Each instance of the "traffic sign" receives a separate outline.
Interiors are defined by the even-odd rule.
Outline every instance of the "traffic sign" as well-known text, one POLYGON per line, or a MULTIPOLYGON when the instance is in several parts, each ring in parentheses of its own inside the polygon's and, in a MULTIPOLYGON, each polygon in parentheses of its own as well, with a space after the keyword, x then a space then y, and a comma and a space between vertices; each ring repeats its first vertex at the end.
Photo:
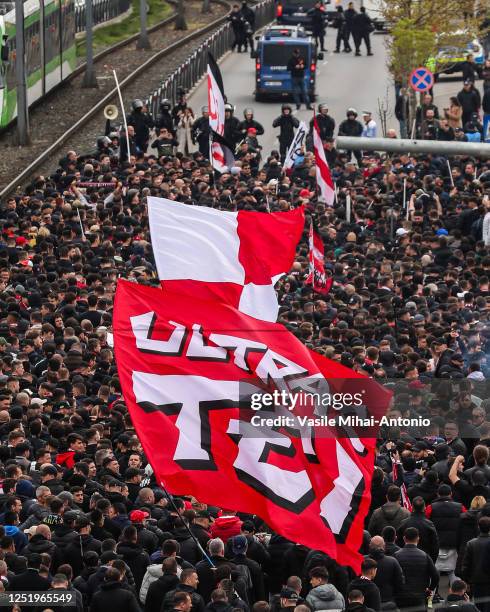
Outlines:
POLYGON ((409 78, 409 84, 411 88, 417 91, 422 92, 426 92, 431 90, 434 84, 434 76, 432 72, 428 69, 424 67, 420 67, 413 70, 409 78))

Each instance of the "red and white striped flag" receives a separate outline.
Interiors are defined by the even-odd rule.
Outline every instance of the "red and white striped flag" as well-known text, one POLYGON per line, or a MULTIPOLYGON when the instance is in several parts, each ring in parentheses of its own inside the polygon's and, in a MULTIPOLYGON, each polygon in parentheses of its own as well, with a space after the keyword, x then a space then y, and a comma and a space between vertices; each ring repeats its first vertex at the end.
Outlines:
POLYGON ((328 294, 333 284, 333 278, 326 276, 324 264, 324 245, 321 237, 316 230, 312 221, 310 225, 309 238, 309 254, 310 272, 306 282, 308 284, 312 284, 313 288, 315 291, 324 295, 328 294))
POLYGON ((335 197, 335 190, 329 166, 325 156, 325 153, 317 121, 315 115, 314 119, 313 134, 314 151, 316 166, 316 174, 317 186, 320 191, 321 197, 327 206, 333 206, 335 197))
MULTIPOLYGON (((224 87, 221 72, 212 54, 208 53, 207 81, 208 89, 208 98, 209 122, 211 133, 223 137, 225 124, 225 98, 224 87)), ((210 158, 213 168, 221 173, 226 172, 225 153, 221 144, 210 137, 210 158)))
POLYGON ((268 214, 254 211, 225 212, 205 207, 188 205, 162 198, 148 197, 148 210, 152 244, 158 275, 164 289, 208 300, 216 300, 228 304, 249 315, 262 320, 277 321, 278 303, 274 285, 281 276, 289 271, 294 261, 296 248, 304 227, 304 210, 300 208, 291 211, 268 214))

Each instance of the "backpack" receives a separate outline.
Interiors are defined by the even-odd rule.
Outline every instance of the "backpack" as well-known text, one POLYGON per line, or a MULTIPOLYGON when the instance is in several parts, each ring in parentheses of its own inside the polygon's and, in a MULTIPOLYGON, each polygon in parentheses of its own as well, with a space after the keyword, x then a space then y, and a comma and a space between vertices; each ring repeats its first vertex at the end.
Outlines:
POLYGON ((253 585, 250 570, 247 565, 236 564, 236 566, 232 572, 232 580, 236 581, 241 579, 248 595, 252 595, 253 591, 253 585))
POLYGON ((477 241, 482 240, 483 234, 483 216, 480 216, 479 218, 472 223, 470 231, 472 237, 477 241))

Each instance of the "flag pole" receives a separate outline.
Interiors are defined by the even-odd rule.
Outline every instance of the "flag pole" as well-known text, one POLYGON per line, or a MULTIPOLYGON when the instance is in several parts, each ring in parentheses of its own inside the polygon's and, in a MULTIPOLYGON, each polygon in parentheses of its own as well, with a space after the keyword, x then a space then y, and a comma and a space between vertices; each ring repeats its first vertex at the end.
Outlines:
POLYGON ((407 183, 406 178, 404 178, 403 183, 403 209, 406 210, 407 208, 406 193, 406 189, 407 183))
POLYGON ((126 117, 123 100, 116 71, 113 68, 113 73, 119 98, 124 125, 125 128, 126 138, 128 162, 130 162, 131 153, 130 150, 130 144, 128 131, 128 127, 126 117))
POLYGON ((449 173, 449 177, 451 182, 451 185, 454 189, 454 185, 455 186, 453 177, 450 163, 448 157, 447 162, 447 164, 449 173))
POLYGON ((86 239, 86 238, 81 217, 79 208, 77 206, 77 210, 80 227, 81 229, 82 239, 85 243, 86 239))
MULTIPOLYGON (((190 529, 190 528, 186 521, 183 518, 182 521, 187 531, 198 547, 200 551, 211 566, 211 567, 216 569, 216 567, 202 546, 199 541, 190 529)), ((173 499, 166 489, 165 485, 160 481, 160 486, 163 492, 169 503, 172 507, 176 514, 180 516, 179 512, 177 508, 173 499)))
POLYGON ((352 210, 351 201, 351 197, 349 193, 346 196, 346 222, 349 223, 351 222, 351 208, 352 210))

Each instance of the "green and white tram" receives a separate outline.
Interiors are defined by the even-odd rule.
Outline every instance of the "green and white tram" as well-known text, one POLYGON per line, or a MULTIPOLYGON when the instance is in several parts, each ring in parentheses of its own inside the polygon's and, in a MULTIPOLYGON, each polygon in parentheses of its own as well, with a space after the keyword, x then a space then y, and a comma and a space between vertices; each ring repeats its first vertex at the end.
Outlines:
MULTIPOLYGON (((67 77, 76 66, 75 23, 75 0, 27 0, 24 4, 24 28, 28 93, 28 102, 29 106, 42 97, 67 77)), ((6 127, 16 116, 16 35, 15 8, 12 8, 0 16, 0 33, 8 50, 8 58, 2 65, 4 87, 0 91, 0 129, 6 127)))

